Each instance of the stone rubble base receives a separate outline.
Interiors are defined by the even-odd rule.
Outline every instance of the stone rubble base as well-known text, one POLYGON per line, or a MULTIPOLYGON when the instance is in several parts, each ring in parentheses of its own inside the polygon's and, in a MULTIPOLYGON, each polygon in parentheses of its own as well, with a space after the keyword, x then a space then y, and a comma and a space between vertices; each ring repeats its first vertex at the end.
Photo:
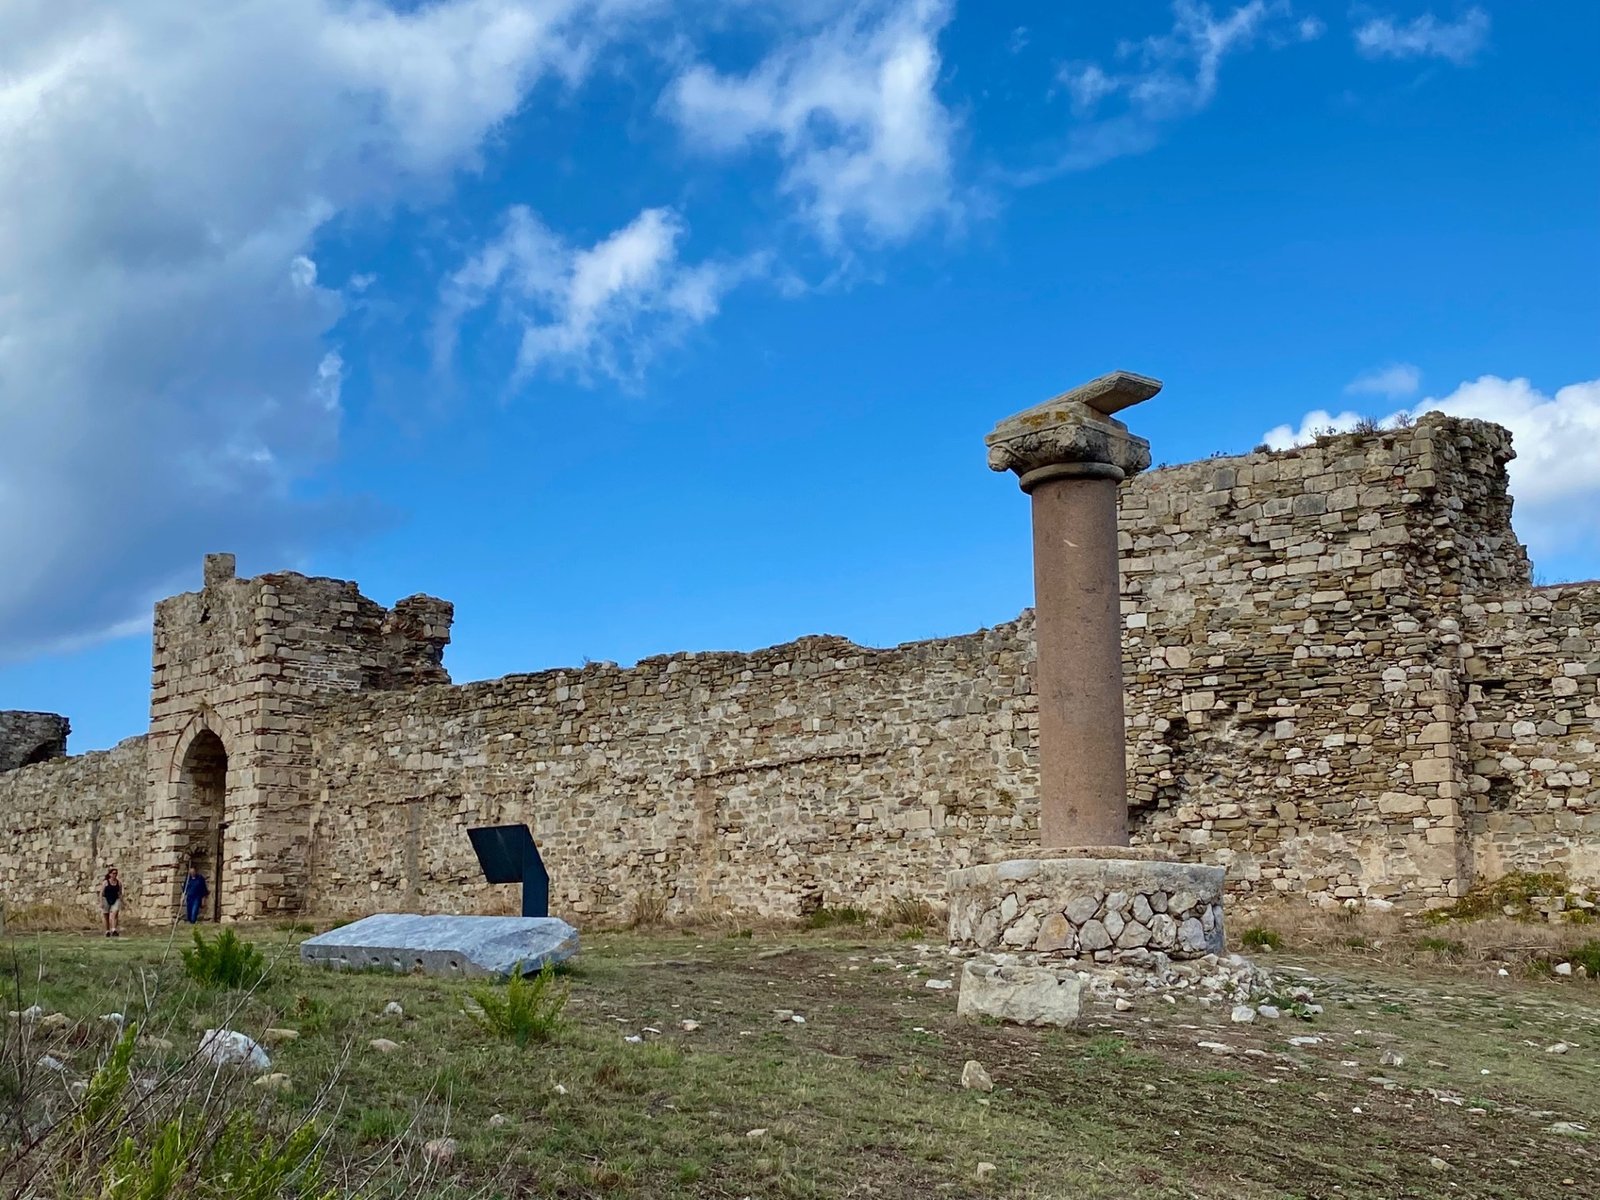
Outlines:
POLYGON ((1013 860, 952 871, 949 878, 949 939, 953 945, 981 950, 1026 951, 1083 958, 1105 964, 1154 952, 1178 959, 1220 953, 1224 944, 1222 899, 1225 871, 1220 867, 1129 857, 1102 857, 1092 848, 1083 853, 1096 856, 1013 860))

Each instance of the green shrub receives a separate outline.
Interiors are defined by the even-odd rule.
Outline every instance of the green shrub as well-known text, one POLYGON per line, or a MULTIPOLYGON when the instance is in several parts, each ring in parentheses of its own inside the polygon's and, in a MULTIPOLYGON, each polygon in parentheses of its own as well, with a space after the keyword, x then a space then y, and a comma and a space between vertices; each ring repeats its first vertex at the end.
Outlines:
POLYGON ((570 993, 570 985, 563 981, 558 983, 555 964, 547 961, 536 976, 525 976, 518 962, 504 989, 481 986, 470 991, 480 1010, 468 1014, 481 1026, 512 1041, 521 1048, 531 1042, 546 1042, 554 1039, 566 1024, 563 1015, 570 993))
POLYGON ((1465 957, 1468 948, 1462 942, 1446 938, 1431 936, 1424 936, 1418 940, 1419 947, 1450 961, 1458 961, 1465 957))
POLYGON ((248 1113, 239 1112, 230 1117, 220 1134, 208 1144, 203 1121, 175 1116, 155 1129, 144 1145, 132 1137, 123 1138, 103 1170, 100 1200, 158 1200, 190 1196, 225 1197, 236 1200, 331 1200, 336 1190, 322 1187, 322 1160, 315 1128, 307 1123, 280 1141, 271 1133, 256 1128, 248 1113))
POLYGON ((835 908, 819 908, 806 915, 804 923, 808 929, 822 929, 847 925, 866 925, 872 920, 870 914, 852 905, 835 908))
POLYGON ((194 949, 182 951, 182 959, 187 973, 198 982, 209 987, 234 988, 256 985, 266 973, 265 957, 254 945, 239 938, 232 929, 224 929, 209 943, 197 928, 193 933, 194 949))
POLYGON ((1556 872, 1511 872, 1501 878, 1476 886, 1450 906, 1430 913, 1428 919, 1434 923, 1454 919, 1472 919, 1513 915, 1524 920, 1538 919, 1539 915, 1532 907, 1533 898, 1539 896, 1562 896, 1568 893, 1568 882, 1563 874, 1556 872), (1507 908, 1515 910, 1514 914, 1505 914, 1507 908))
POLYGON ((1241 938, 1242 946, 1249 948, 1264 948, 1274 950, 1281 949, 1284 943, 1282 936, 1277 932, 1261 927, 1252 927, 1244 932, 1241 938))
POLYGON ((1586 969, 1590 978, 1600 980, 1600 940, 1590 939, 1569 954, 1565 960, 1572 963, 1575 969, 1580 966, 1586 969))

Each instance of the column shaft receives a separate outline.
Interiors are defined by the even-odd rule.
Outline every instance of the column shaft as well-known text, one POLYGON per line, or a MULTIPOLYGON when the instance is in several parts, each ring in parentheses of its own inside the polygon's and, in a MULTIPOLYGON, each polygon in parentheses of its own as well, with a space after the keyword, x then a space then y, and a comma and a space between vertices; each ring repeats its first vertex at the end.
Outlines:
POLYGON ((1046 848, 1068 846, 1125 846, 1129 843, 1126 792, 1125 743, 1117 532, 1117 482, 1111 478, 1052 478, 1032 488, 1039 727, 1041 845, 1046 848))

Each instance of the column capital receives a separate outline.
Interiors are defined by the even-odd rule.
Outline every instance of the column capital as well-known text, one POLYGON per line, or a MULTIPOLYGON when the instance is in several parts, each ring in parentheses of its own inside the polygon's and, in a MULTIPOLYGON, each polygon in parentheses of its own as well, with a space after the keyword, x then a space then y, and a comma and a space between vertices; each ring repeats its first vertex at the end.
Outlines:
POLYGON ((1118 481, 1150 466, 1149 442, 1133 434, 1112 415, 1154 396, 1163 387, 1159 380, 1119 370, 1091 381, 1000 422, 985 438, 990 469, 997 471, 1015 471, 1025 492, 1048 479, 1068 477, 1110 478, 1118 481))

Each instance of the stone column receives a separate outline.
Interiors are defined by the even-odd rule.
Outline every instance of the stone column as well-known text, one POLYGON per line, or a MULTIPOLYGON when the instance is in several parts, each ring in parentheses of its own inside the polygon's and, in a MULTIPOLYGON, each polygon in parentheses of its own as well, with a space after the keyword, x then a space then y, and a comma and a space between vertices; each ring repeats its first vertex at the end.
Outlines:
POLYGON ((1159 380, 1116 371, 1001 422, 986 438, 991 469, 1014 471, 1032 502, 1035 566, 1041 844, 1043 848, 1128 846, 1117 514, 1118 483, 1150 465, 1149 442, 1133 435, 1112 415, 1159 392, 1159 380))

